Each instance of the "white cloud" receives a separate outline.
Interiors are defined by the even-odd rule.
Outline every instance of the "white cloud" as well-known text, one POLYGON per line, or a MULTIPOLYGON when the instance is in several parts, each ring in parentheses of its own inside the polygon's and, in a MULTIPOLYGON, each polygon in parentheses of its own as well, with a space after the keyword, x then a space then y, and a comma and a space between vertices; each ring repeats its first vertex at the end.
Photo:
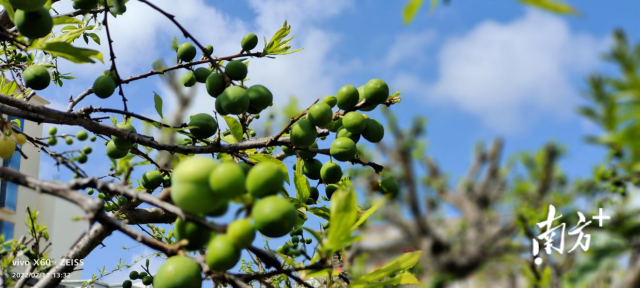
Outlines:
POLYGON ((574 106, 578 93, 572 82, 580 79, 599 63, 598 57, 608 41, 584 34, 572 32, 566 22, 561 18, 530 10, 524 17, 508 23, 498 23, 494 21, 485 21, 466 34, 446 40, 438 56, 438 78, 435 83, 427 84, 417 76, 405 73, 398 76, 394 84, 408 92, 421 93, 417 96, 443 103, 453 104, 478 117, 487 125, 502 132, 513 132, 533 122, 536 117, 544 116, 565 117, 574 113, 574 106))
MULTIPOLYGON (((255 32, 260 38, 259 49, 264 44, 262 35, 269 39, 282 25, 286 19, 291 26, 295 38, 291 43, 294 48, 304 47, 303 51, 290 55, 279 56, 275 59, 250 59, 249 76, 248 85, 261 84, 266 86, 273 92, 276 103, 286 103, 291 95, 300 97, 302 105, 315 99, 332 93, 338 87, 337 79, 349 72, 349 65, 345 65, 333 56, 335 44, 339 41, 340 35, 331 31, 318 28, 318 24, 352 7, 353 1, 332 0, 328 1, 315 0, 302 2, 293 0, 249 1, 249 5, 256 15, 248 21, 228 15, 202 0, 185 1, 179 5, 175 5, 175 1, 160 0, 153 3, 177 17, 175 18, 204 45, 211 44, 216 48, 214 54, 220 56, 232 55, 240 51, 240 40, 245 33, 255 32)), ((113 38, 119 72, 125 77, 150 71, 153 60, 163 57, 168 63, 171 58, 167 53, 173 36, 177 36, 180 42, 186 41, 178 29, 165 17, 143 3, 131 0, 127 5, 127 13, 116 18, 109 17, 110 30, 113 38)), ((108 48, 104 31, 98 31, 104 45, 95 48, 101 50, 106 57, 104 65, 68 65, 67 71, 80 74, 80 82, 88 87, 99 73, 109 67, 108 48)), ((207 95, 203 85, 199 85, 195 103, 188 112, 193 113, 211 112, 214 106, 213 98, 207 95)), ((175 101, 164 87, 152 88, 163 92, 165 103, 165 115, 170 115, 170 107, 174 107, 175 101)), ((71 81, 66 90, 82 91, 84 87, 77 87, 71 81)), ((152 78, 144 82, 162 86, 160 78, 152 78)), ((55 95, 65 101, 70 95, 55 95)), ((127 94, 127 90, 131 91, 131 84, 124 87, 127 94)), ((73 45, 84 44, 81 40, 73 45)), ((137 96, 126 95, 130 99, 137 96)))
POLYGON ((421 62, 425 60, 426 48, 432 43, 437 33, 433 30, 427 30, 427 31, 412 33, 404 33, 397 36, 393 44, 389 49, 385 58, 385 61, 388 66, 394 66, 403 63, 404 61, 421 62))

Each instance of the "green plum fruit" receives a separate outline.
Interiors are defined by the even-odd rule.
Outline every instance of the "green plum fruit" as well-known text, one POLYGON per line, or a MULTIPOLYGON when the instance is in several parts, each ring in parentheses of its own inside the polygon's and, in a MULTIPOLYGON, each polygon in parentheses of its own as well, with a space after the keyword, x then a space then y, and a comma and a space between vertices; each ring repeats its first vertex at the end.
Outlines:
POLYGON ((217 165, 216 161, 208 157, 192 157, 181 161, 173 171, 171 181, 171 198, 177 206, 188 212, 197 214, 209 212, 216 208, 215 203, 220 202, 219 198, 215 196, 211 190, 209 183, 209 177, 217 165))
MULTIPOLYGON (((118 148, 123 149, 129 149, 133 146, 133 142, 129 142, 122 138, 117 136, 112 136, 112 139, 114 143, 118 148)), ((134 126, 129 123, 125 122, 121 122, 117 124, 116 123, 116 127, 120 129, 127 130, 135 133, 137 132, 134 126)))
POLYGON ((337 101, 337 105, 340 109, 345 110, 349 110, 353 108, 358 104, 359 96, 358 90, 352 85, 346 85, 341 87, 336 94, 337 101))
POLYGON ((309 120, 305 119, 300 119, 294 124, 291 129, 290 140, 292 144, 296 147, 308 147, 314 143, 317 137, 317 132, 316 128, 309 120))
POLYGON ((285 154, 285 155, 290 156, 296 155, 295 150, 287 146, 281 146, 282 150, 285 154))
POLYGON ((272 162, 260 162, 253 167, 249 172, 246 179, 246 190, 255 197, 259 198, 278 193, 283 187, 285 181, 285 177, 287 177, 279 165, 272 162))
POLYGON ((236 60, 237 61, 232 61, 228 62, 225 68, 225 72, 229 77, 230 79, 235 80, 242 80, 246 78, 248 71, 247 67, 242 61, 236 60))
POLYGON ((156 170, 151 170, 144 173, 141 180, 141 184, 145 189, 149 190, 153 190, 160 186, 163 182, 163 176, 160 171, 156 170))
POLYGON ((320 127, 324 127, 331 123, 333 119, 333 113, 331 109, 331 106, 323 102, 320 102, 313 105, 309 108, 308 115, 308 120, 314 125, 320 127))
POLYGON ((339 138, 344 137, 349 138, 352 140, 356 143, 360 140, 360 134, 352 133, 348 131, 345 127, 343 127, 339 129, 336 134, 336 139, 339 138))
MULTIPOLYGON (((297 150, 299 156, 304 160, 306 160, 314 157, 318 154, 315 152, 301 150, 297 150)), ((318 149, 318 147, 317 142, 315 142, 310 146, 307 148, 318 149)))
POLYGON ((387 99, 389 95, 389 89, 387 84, 383 80, 377 79, 371 79, 365 84, 364 91, 364 97, 368 103, 375 105, 384 103, 387 99))
POLYGON ((366 126, 365 117, 361 114, 357 112, 353 111, 347 113, 343 116, 342 121, 344 128, 348 131, 352 133, 359 134, 364 130, 366 126))
POLYGON ((337 191, 339 188, 340 187, 336 184, 330 184, 326 186, 325 191, 326 197, 329 199, 331 199, 331 197, 335 191, 337 191))
MULTIPOLYGON (((363 85, 359 87, 358 86, 359 98, 359 103, 363 101, 365 99, 364 94, 365 96, 365 86, 367 85, 363 85)), ((371 111, 376 108, 377 104, 369 104, 367 101, 367 104, 363 107, 362 107, 358 110, 365 111, 371 111)))
POLYGON ((384 137, 384 128, 382 124, 381 124, 377 121, 373 119, 366 119, 365 124, 366 122, 366 126, 362 133, 362 136, 368 141, 373 143, 377 143, 381 141, 384 137))
POLYGON ((219 272, 223 272, 234 267, 240 259, 240 251, 234 244, 231 238, 226 235, 216 235, 210 242, 207 247, 207 252, 205 256, 205 261, 211 270, 219 272))
POLYGON ((193 287, 196 288, 201 286, 203 279, 200 266, 198 263, 189 257, 185 256, 172 256, 160 267, 153 278, 153 288, 189 288, 193 287))
POLYGON ((343 173, 341 168, 340 165, 334 162, 326 162, 322 167, 320 173, 321 178, 324 183, 328 184, 332 184, 337 183, 341 180, 343 173))
MULTIPOLYGON (((210 211, 205 214, 208 216, 215 217, 219 217, 224 215, 228 211, 229 205, 228 201, 217 201, 214 205, 214 206, 210 211)), ((224 199, 219 199, 222 200, 224 199)))
POLYGON ((264 86, 260 85, 253 85, 246 90, 250 100, 250 106, 255 113, 252 114, 257 114, 273 104, 273 96, 271 92, 264 86))
POLYGON ((189 72, 182 76, 182 78, 181 81, 184 87, 191 87, 196 84, 197 80, 195 74, 191 72, 189 72))
POLYGON ((98 0, 73 0, 73 7, 74 9, 83 10, 91 10, 91 9, 96 7, 98 3, 98 0))
POLYGON ((195 69, 194 72, 193 72, 196 78, 197 82, 204 83, 206 83, 208 76, 212 73, 209 69, 202 67, 199 68, 195 69))
POLYGON ((191 43, 187 42, 181 44, 178 48, 177 53, 177 57, 181 60, 185 62, 187 62, 191 61, 195 58, 196 54, 196 49, 191 43))
POLYGON ((211 45, 205 45, 204 47, 203 56, 209 57, 210 56, 211 56, 214 50, 214 47, 211 45))
POLYGON ((357 148, 355 142, 348 138, 342 137, 334 140, 330 147, 330 153, 333 158, 339 161, 348 161, 354 158, 357 153, 357 148))
POLYGON ((251 216, 253 218, 256 229, 264 235, 268 237, 280 237, 288 234, 297 222, 297 213, 293 205, 287 200, 274 195, 258 200, 254 205, 251 216))
POLYGON ((51 31, 53 27, 53 19, 49 13, 49 10, 43 7, 40 7, 33 11, 28 12, 24 10, 16 10, 14 16, 14 21, 15 25, 20 33, 25 36, 32 39, 41 38, 48 35, 51 31))
POLYGON ((319 193, 317 188, 315 187, 310 187, 310 194, 308 200, 307 198, 306 204, 311 205, 316 203, 319 198, 319 193))
POLYGON ((386 195, 389 194, 395 197, 398 193, 399 191, 399 187, 397 181, 393 178, 389 176, 383 176, 380 182, 379 183, 379 190, 381 193, 386 195))
POLYGON ((196 114, 191 116, 188 125, 194 127, 188 131, 198 139, 206 139, 212 136, 217 132, 218 126, 217 122, 214 117, 208 114, 202 113, 196 114))
POLYGON ((57 138, 53 137, 48 139, 47 140, 47 144, 50 146, 55 146, 57 143, 57 138))
POLYGON ((323 164, 319 160, 315 159, 311 159, 305 160, 303 166, 303 173, 309 178, 313 180, 317 180, 320 179, 320 172, 322 168, 323 164))
POLYGON ((43 7, 47 1, 48 0, 10 0, 9 2, 14 9, 18 9, 31 12, 31 11, 35 11, 43 7))
POLYGON ((117 86, 117 85, 112 76, 100 75, 94 82, 92 87, 94 94, 100 98, 105 99, 111 96, 114 92, 117 86))
POLYGON ((253 49, 257 46, 258 42, 258 37, 253 33, 249 33, 244 36, 241 41, 241 46, 244 51, 249 51, 253 49))
POLYGON ((336 106, 337 102, 337 98, 331 95, 330 95, 323 98, 322 101, 323 102, 327 104, 332 108, 336 106))
POLYGON ((221 101, 221 106, 226 113, 237 115, 247 112, 249 107, 250 101, 249 97, 246 90, 240 87, 236 86, 230 86, 224 90, 223 94, 217 99, 221 101))
POLYGON ((82 130, 76 133, 76 138, 80 141, 86 141, 84 140, 88 139, 88 133, 86 131, 82 130))
POLYGON ((215 98, 219 96, 219 95, 223 93, 226 87, 226 82, 223 74, 217 73, 211 73, 207 76, 206 81, 206 87, 207 93, 211 96, 215 98))
POLYGON ((232 222, 228 225, 226 235, 232 240, 237 249, 242 249, 246 248, 250 246, 254 240, 256 235, 256 231, 250 219, 240 219, 232 222))
POLYGON ((195 223, 188 221, 183 220, 178 217, 174 224, 174 235, 178 241, 187 239, 188 243, 185 248, 190 251, 196 251, 202 249, 209 242, 211 238, 214 233, 206 228, 202 227, 195 223))
POLYGON ((212 172, 209 178, 210 189, 216 197, 231 198, 241 195, 245 190, 245 185, 246 177, 243 169, 236 162, 224 162, 224 163, 217 165, 212 172))
POLYGON ((83 164, 87 162, 88 160, 88 156, 86 154, 82 153, 80 153, 76 158, 77 161, 81 164, 83 164))
POLYGON ((57 134, 57 128, 54 126, 53 126, 49 128, 48 133, 48 134, 52 136, 57 134))
POLYGON ((48 87, 51 81, 51 77, 46 67, 39 65, 31 65, 24 70, 23 75, 23 79, 26 87, 36 90, 42 90, 48 87))
POLYGON ((335 132, 339 131, 339 129, 343 127, 342 122, 342 118, 340 118, 338 119, 333 121, 332 124, 329 125, 329 127, 327 127, 331 132, 335 132))
POLYGON ((107 155, 111 158, 115 159, 119 159, 124 157, 129 153, 129 149, 122 149, 116 146, 114 142, 115 141, 109 141, 106 147, 107 155))
POLYGON ((224 94, 221 95, 216 99, 215 104, 215 109, 217 113, 224 116, 229 114, 223 108, 221 104, 222 104, 224 100, 222 99, 224 94))

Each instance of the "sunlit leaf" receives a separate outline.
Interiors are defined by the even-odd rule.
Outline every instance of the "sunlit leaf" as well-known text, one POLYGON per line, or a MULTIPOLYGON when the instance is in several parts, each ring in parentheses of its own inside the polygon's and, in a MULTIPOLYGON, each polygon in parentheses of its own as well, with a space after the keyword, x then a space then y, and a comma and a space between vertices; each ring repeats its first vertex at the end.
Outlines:
POLYGON ((403 13, 403 22, 406 26, 412 22, 423 3, 423 0, 409 0, 409 2, 404 6, 403 13))
POLYGON ((81 48, 75 47, 68 43, 64 42, 56 42, 52 43, 47 43, 42 47, 38 48, 42 50, 50 53, 54 56, 56 56, 64 58, 75 63, 94 63, 96 62, 92 59, 96 59, 103 62, 103 56, 101 52, 94 50, 85 48, 81 48))
POLYGON ((377 281, 383 278, 407 269, 411 268, 416 265, 420 258, 422 251, 415 251, 413 252, 406 253, 376 270, 359 278, 352 282, 352 285, 363 285, 375 281, 377 281))
POLYGON ((306 203, 306 202, 310 195, 310 186, 308 180, 303 173, 303 160, 297 157, 296 166, 296 170, 294 176, 294 185, 296 189, 296 196, 301 202, 306 203))
POLYGON ((335 251, 344 246, 344 241, 349 238, 352 231, 352 227, 356 223, 357 217, 357 206, 355 192, 350 189, 344 189, 342 188, 335 191, 331 198, 330 219, 330 226, 328 230, 328 249, 335 251))
POLYGON ((163 118, 163 114, 162 110, 163 106, 163 101, 161 97, 156 93, 154 91, 154 102, 155 108, 160 117, 163 118))
POLYGON ((241 124, 234 118, 229 116, 223 116, 225 115, 221 116, 225 119, 225 121, 231 132, 231 135, 235 138, 237 142, 241 142, 243 139, 243 129, 241 124))
POLYGON ((525 4, 541 9, 551 12, 559 14, 578 14, 578 11, 571 6, 565 3, 554 0, 519 0, 524 4, 525 4))

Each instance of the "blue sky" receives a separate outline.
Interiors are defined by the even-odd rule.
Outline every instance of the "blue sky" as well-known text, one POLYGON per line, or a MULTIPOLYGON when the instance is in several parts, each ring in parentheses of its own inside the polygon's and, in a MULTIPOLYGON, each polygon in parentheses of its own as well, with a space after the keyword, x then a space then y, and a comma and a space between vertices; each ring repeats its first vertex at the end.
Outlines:
MULTIPOLYGON (((623 27, 632 40, 640 40, 640 2, 631 0, 617 1, 614 5, 595 0, 567 1, 582 12, 579 16, 562 17, 527 8, 513 0, 455 1, 450 6, 440 6, 432 16, 424 8, 409 27, 402 24, 401 11, 405 1, 361 0, 333 0, 215 1, 187 0, 176 7, 175 1, 153 1, 175 15, 201 42, 215 46, 215 55, 222 56, 238 53, 241 36, 250 31, 269 38, 287 19, 293 28, 294 47, 305 47, 304 51, 275 59, 253 59, 249 68, 251 82, 268 86, 274 93, 277 105, 284 105, 291 94, 297 96, 302 105, 334 92, 344 84, 361 85, 371 78, 385 79, 393 90, 402 91, 403 101, 392 108, 402 124, 409 123, 414 116, 428 117, 429 154, 454 175, 460 175, 470 161, 473 144, 500 136, 506 140, 507 153, 537 149, 552 139, 570 148, 562 166, 573 177, 586 176, 596 162, 602 159, 603 150, 584 143, 583 137, 598 130, 575 113, 585 87, 584 79, 591 72, 612 70, 600 60, 600 54, 608 48, 612 29, 623 27)), ((137 1, 131 1, 125 16, 109 19, 121 75, 135 75, 149 71, 152 61, 162 57, 169 63, 173 57, 169 47, 173 36, 185 41, 168 20, 137 1)), ((70 95, 78 95, 110 64, 80 65, 61 63, 61 69, 78 77, 77 81, 68 81, 63 88, 50 88, 41 93, 56 108, 65 107, 70 95)), ((142 114, 157 118, 153 105, 153 90, 165 98, 165 116, 170 112, 173 101, 169 92, 156 77, 125 86, 125 93, 130 100, 129 107, 137 107, 142 114)), ((114 266, 120 258, 149 253, 142 248, 122 254, 121 245, 133 246, 134 242, 116 232, 105 243, 108 247, 94 251, 87 259, 82 278, 87 278, 103 265, 114 266)), ((201 86, 192 113, 211 111, 214 103, 201 86)), ((40 177, 66 181, 71 175, 54 172, 51 160, 44 158, 40 177)), ((102 100, 92 96, 79 105, 121 107, 118 97, 102 100)), ((108 174, 107 166, 91 160, 88 171, 98 175, 108 174)), ((53 7, 68 12, 68 3, 60 3, 53 7)), ((97 142, 93 153, 105 153, 97 142)), ((61 127, 61 132, 76 132, 71 128, 61 127)), ((107 57, 106 47, 99 47, 107 57)), ((123 276, 117 273, 111 280, 123 276)))

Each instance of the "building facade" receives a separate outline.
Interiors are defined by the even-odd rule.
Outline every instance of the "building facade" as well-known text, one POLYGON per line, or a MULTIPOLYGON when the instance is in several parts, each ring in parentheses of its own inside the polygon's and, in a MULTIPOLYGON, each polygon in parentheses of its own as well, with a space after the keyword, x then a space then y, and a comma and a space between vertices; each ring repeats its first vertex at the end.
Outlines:
MULTIPOLYGON (((48 232, 50 236, 51 244, 47 251, 50 258, 55 261, 65 254, 87 228, 86 221, 72 221, 73 217, 84 216, 84 212, 74 205, 59 198, 43 194, 7 181, 1 180, 0 185, 0 230, 6 239, 17 239, 24 235, 28 235, 28 228, 25 224, 27 217, 27 206, 33 212, 38 211, 38 223, 48 226, 48 232)), ((38 178, 42 176, 46 179, 51 178, 51 175, 40 175, 41 153, 37 148, 32 145, 26 144, 22 149, 29 159, 22 158, 20 153, 16 151, 11 158, 3 160, 3 167, 9 167, 29 176, 38 178)), ((42 137, 44 125, 10 116, 7 119, 26 134, 33 137, 42 137)), ((45 105, 50 103, 37 95, 30 99, 30 104, 45 105)), ((75 271, 68 279, 80 279, 81 271, 75 271)), ((43 247, 50 243, 45 243, 43 247)), ((21 270, 18 266, 16 270, 21 270)))

